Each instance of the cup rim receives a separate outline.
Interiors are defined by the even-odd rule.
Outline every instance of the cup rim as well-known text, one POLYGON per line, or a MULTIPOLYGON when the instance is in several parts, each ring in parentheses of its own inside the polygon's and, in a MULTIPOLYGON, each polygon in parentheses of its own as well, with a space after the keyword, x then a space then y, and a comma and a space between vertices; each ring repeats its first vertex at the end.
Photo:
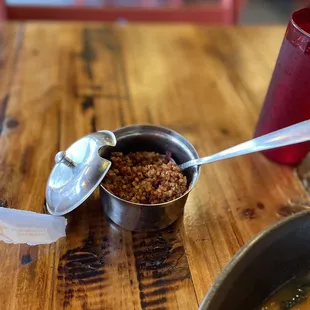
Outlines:
MULTIPOLYGON (((102 180, 99 187, 102 189, 108 194, 114 198, 124 203, 130 203, 132 206, 149 208, 160 207, 166 207, 166 206, 179 200, 186 196, 192 191, 196 184, 199 178, 200 174, 201 167, 199 165, 197 168, 197 175, 196 177, 190 185, 186 192, 179 197, 169 201, 161 203, 153 204, 146 204, 133 202, 125 200, 115 195, 111 192, 106 189, 102 184, 102 180)), ((195 148, 188 139, 187 140, 184 136, 177 132, 167 127, 162 126, 158 125, 144 124, 136 124, 132 125, 129 125, 118 128, 112 132, 115 133, 122 130, 141 127, 158 129, 162 129, 165 132, 170 132, 176 135, 177 136, 179 136, 187 142, 192 149, 193 149, 197 156, 198 159, 200 157, 199 156, 195 148)))
POLYGON ((305 7, 307 8, 303 8, 294 12, 291 16, 290 21, 295 29, 296 29, 304 35, 308 37, 310 40, 310 33, 309 33, 301 28, 295 21, 294 18, 295 18, 297 14, 299 14, 303 11, 309 11, 308 14, 310 14, 310 7, 305 7))

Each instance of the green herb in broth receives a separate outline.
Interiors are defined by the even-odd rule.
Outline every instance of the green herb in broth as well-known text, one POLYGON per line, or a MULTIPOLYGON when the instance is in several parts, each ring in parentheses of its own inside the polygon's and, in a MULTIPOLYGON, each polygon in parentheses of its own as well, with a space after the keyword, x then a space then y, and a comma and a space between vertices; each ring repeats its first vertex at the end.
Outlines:
POLYGON ((259 310, 310 310, 310 287, 309 274, 308 276, 295 279, 291 281, 287 284, 282 287, 272 295, 270 296, 259 310))

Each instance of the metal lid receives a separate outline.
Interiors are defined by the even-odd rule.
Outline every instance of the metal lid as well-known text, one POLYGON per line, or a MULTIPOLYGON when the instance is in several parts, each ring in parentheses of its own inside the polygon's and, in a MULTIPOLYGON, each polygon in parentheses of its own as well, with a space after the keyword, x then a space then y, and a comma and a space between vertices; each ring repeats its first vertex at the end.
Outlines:
POLYGON ((49 212, 53 215, 63 215, 73 210, 86 200, 94 191, 99 185, 111 166, 111 162, 101 157, 98 152, 104 146, 116 146, 116 137, 111 131, 99 131, 83 137, 70 146, 66 151, 62 151, 56 154, 55 159, 56 164, 51 173, 48 180, 46 190, 46 205, 49 212))

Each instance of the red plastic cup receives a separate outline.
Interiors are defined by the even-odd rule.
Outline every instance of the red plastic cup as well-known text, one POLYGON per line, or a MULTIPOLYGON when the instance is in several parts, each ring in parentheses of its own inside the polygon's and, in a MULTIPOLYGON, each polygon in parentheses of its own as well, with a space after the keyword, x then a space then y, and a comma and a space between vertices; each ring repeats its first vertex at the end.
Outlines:
MULTIPOLYGON (((302 121, 310 119, 310 8, 305 8, 293 13, 287 28, 278 57, 257 126, 255 133, 255 137, 257 137, 302 121)), ((294 165, 300 163, 310 150, 310 141, 298 144, 279 148, 262 152, 270 159, 281 164, 294 165)))

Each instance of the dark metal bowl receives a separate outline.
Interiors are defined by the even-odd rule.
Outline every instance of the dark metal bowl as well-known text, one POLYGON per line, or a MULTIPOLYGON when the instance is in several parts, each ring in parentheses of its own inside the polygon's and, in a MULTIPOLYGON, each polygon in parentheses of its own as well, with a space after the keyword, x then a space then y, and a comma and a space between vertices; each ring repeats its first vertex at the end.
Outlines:
MULTIPOLYGON (((152 231, 162 229, 170 225, 182 214, 188 195, 196 183, 200 172, 200 167, 193 167, 188 169, 184 172, 188 181, 188 190, 180 197, 174 200, 164 203, 149 205, 151 204, 143 204, 128 202, 116 196, 107 190, 101 185, 100 187, 101 199, 104 210, 107 215, 113 222, 126 229, 136 231, 152 231)), ((172 153, 172 157, 177 164, 180 164, 199 157, 194 147, 181 135, 167 128, 158 126, 148 125, 135 125, 121 128, 114 131, 117 141, 116 147, 103 149, 100 155, 105 158, 109 158, 111 151, 120 151, 124 153, 143 151, 153 151, 164 154, 168 151, 172 153)))
POLYGON ((252 240, 242 247, 223 270, 217 278, 200 306, 199 310, 248 310, 257 309, 269 295, 286 282, 296 276, 302 275, 310 270, 310 211, 304 211, 279 222, 268 228, 259 234, 252 240))

